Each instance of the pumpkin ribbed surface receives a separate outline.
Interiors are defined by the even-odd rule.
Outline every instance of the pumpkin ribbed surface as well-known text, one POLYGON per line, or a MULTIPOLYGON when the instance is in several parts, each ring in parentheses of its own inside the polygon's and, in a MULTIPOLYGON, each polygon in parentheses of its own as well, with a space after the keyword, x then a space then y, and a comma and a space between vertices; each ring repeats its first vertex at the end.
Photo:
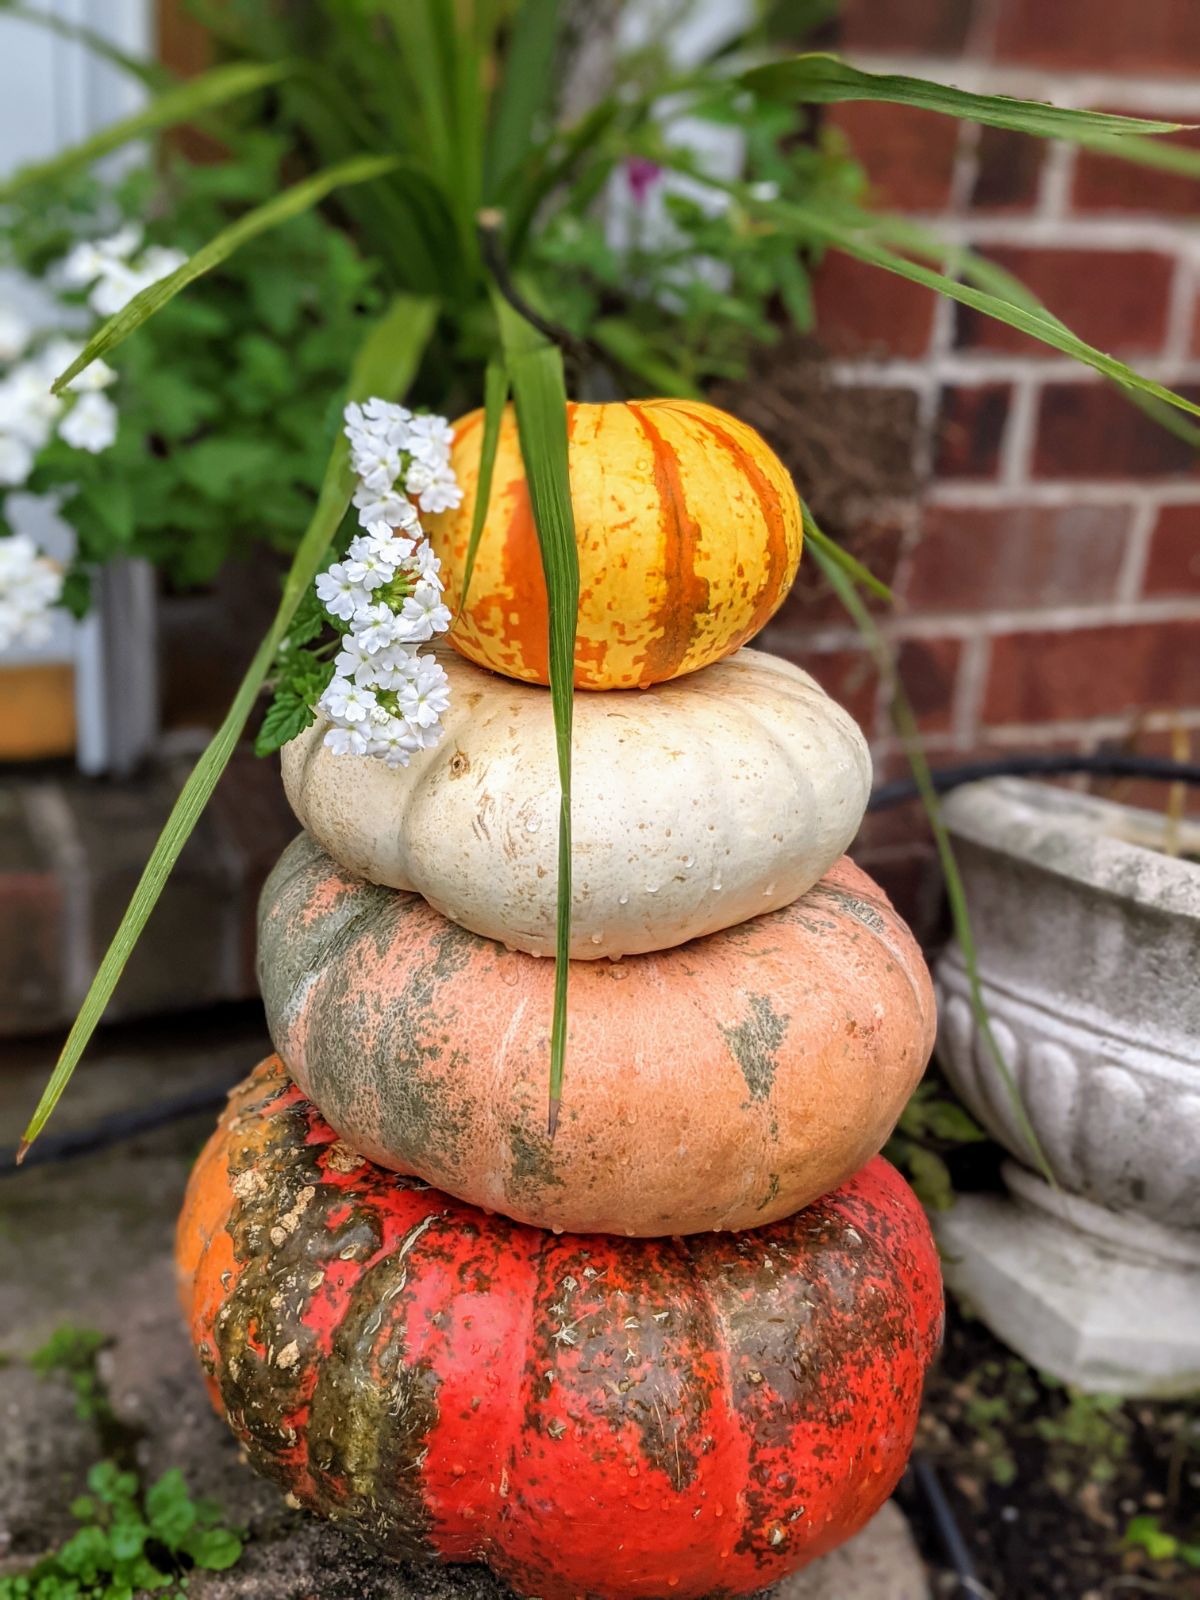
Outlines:
MULTIPOLYGON (((581 577, 574 682, 588 689, 627 688, 661 682, 716 662, 752 637, 780 606, 795 576, 803 540, 800 501, 786 469, 755 429, 700 401, 662 399, 612 404, 568 404, 569 469, 581 577)), ((476 411, 456 422, 452 463, 465 493, 460 509, 426 519, 429 538, 443 565, 447 604, 456 617, 450 642, 471 660, 509 676, 543 684, 548 682, 548 612, 540 555, 512 408, 502 420, 489 505, 465 610, 459 615, 463 574, 478 480, 483 414, 476 411)))
MULTIPOLYGON (((573 740, 573 957, 587 959, 664 949, 792 902, 832 866, 856 833, 870 788, 868 747, 853 720, 801 669, 761 652, 745 650, 701 673, 636 694, 577 697, 573 740)), ((283 749, 284 784, 298 819, 340 863, 375 882, 418 892, 444 915, 474 931, 539 956, 555 949, 558 815, 558 779, 552 709, 545 690, 498 677, 442 651, 452 695, 441 742, 394 771, 373 758, 336 755, 325 747, 321 721, 283 749)))
POLYGON ((479 1213, 420 1183, 375 1169, 343 1144, 272 1058, 241 1086, 194 1170, 178 1227, 177 1256, 181 1297, 212 1396, 256 1466, 310 1508, 357 1532, 392 1557, 486 1562, 521 1594, 548 1600, 712 1600, 754 1593, 846 1539, 873 1515, 899 1478, 914 1431, 923 1376, 940 1336, 941 1292, 936 1254, 920 1206, 894 1171, 878 1158, 838 1191, 793 1218, 745 1235, 651 1242, 556 1236, 479 1213))
POLYGON ((259 972, 272 1040, 294 1077, 343 1137, 374 1160, 537 1226, 648 1236, 755 1226, 786 1215, 843 1181, 881 1147, 925 1066, 933 1041, 934 1007, 928 973, 910 934, 872 881, 845 858, 794 905, 662 953, 571 965, 568 1065, 560 1125, 553 1143, 546 1138, 546 1074, 554 966, 470 933, 439 916, 421 898, 363 883, 302 835, 289 846, 264 888, 259 928, 259 972))

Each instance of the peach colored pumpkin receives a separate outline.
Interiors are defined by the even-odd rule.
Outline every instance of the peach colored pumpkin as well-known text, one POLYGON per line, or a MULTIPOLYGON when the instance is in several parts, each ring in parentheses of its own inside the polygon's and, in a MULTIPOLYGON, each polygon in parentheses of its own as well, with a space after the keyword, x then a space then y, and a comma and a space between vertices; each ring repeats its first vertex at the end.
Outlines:
POLYGON ((757 1226, 788 1215, 843 1182, 881 1147, 925 1066, 933 1041, 934 1007, 928 973, 913 939, 878 887, 845 858, 793 905, 665 952, 571 965, 568 1062, 560 1126, 553 1144, 545 1134, 553 965, 468 932, 438 915, 421 898, 356 880, 302 834, 286 851, 265 887, 260 911, 259 971, 272 1039, 292 1076, 344 1139, 380 1164, 418 1176, 466 1200, 541 1227, 649 1236, 757 1226))
MULTIPOLYGON (((570 478, 581 577, 574 682, 587 689, 643 687, 697 670, 731 653, 759 630, 781 604, 794 578, 802 549, 802 516, 799 498, 783 463, 754 429, 705 402, 675 399, 567 405, 570 478)), ((474 412, 456 422, 452 463, 465 493, 460 509, 425 519, 430 541, 443 563, 447 602, 456 620, 449 639, 468 659, 511 677, 547 684, 547 603, 541 560, 512 408, 502 422, 487 515, 465 609, 458 614, 478 477, 483 413, 474 412)))

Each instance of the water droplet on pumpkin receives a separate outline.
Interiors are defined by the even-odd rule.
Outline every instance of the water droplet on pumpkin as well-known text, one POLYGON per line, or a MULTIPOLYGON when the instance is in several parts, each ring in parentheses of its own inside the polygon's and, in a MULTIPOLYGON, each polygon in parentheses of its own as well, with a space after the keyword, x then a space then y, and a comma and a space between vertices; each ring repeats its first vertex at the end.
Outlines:
POLYGON ((763 892, 765 898, 774 894, 776 890, 776 886, 773 882, 769 882, 765 887, 763 892))
POLYGON ((599 944, 603 942, 603 936, 602 932, 595 932, 590 937, 590 942, 593 944, 599 944))
POLYGON ((532 834, 540 830, 541 820, 536 817, 531 817, 525 824, 526 831, 532 834))
POLYGON ((618 903, 623 906, 629 903, 629 896, 627 893, 623 893, 619 896, 618 903))
POLYGON ((651 885, 647 884, 645 887, 647 894, 657 894, 659 891, 659 884, 651 885))
POLYGON ((691 868, 695 863, 695 857, 690 854, 684 856, 682 859, 682 866, 685 868, 691 868))
POLYGON ((713 892, 720 892, 723 886, 720 880, 715 880, 712 885, 713 892))
POLYGON ((564 1230, 562 1226, 553 1226, 552 1232, 557 1235, 561 1235, 564 1230))
POLYGON ((639 1468, 635 1465, 631 1465, 628 1470, 628 1476, 631 1478, 637 1478, 639 1475, 639 1468))

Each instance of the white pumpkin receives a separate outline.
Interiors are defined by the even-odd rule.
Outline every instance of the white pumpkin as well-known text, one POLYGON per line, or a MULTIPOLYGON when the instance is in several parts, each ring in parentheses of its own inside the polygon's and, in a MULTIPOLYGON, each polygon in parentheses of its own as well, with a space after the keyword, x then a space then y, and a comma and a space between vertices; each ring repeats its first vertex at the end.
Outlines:
MULTIPOLYGON (((807 891, 844 852, 861 822, 871 782, 870 755, 856 722, 801 669, 765 653, 744 648, 719 664, 648 689, 579 693, 574 700, 572 957, 587 960, 665 949, 784 906, 807 891)), ((554 953, 559 790, 549 690, 493 675, 442 649, 452 695, 442 740, 405 768, 390 770, 376 758, 335 754, 323 745, 328 724, 321 720, 282 750, 283 776, 288 798, 303 827, 343 866, 375 883, 418 892, 444 917, 533 956, 554 953)))

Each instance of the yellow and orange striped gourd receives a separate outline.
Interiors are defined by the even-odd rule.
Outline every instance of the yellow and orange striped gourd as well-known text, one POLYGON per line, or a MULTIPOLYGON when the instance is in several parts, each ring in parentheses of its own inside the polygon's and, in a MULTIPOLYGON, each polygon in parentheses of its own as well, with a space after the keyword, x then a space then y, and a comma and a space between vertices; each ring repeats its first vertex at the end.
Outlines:
MULTIPOLYGON (((754 635, 780 606, 795 576, 802 544, 801 504, 786 468, 755 430, 713 406, 695 400, 659 399, 624 403, 568 405, 569 462, 580 571, 580 597, 575 662, 575 686, 595 690, 642 687, 691 673, 728 655, 754 635)), ((548 683, 547 599, 537 539, 512 408, 502 420, 489 505, 465 608, 459 613, 464 569, 476 494, 483 425, 482 411, 474 412, 456 422, 452 463, 465 493, 460 509, 426 519, 430 540, 443 565, 447 604, 457 617, 449 640, 469 660, 513 678, 548 683)))

